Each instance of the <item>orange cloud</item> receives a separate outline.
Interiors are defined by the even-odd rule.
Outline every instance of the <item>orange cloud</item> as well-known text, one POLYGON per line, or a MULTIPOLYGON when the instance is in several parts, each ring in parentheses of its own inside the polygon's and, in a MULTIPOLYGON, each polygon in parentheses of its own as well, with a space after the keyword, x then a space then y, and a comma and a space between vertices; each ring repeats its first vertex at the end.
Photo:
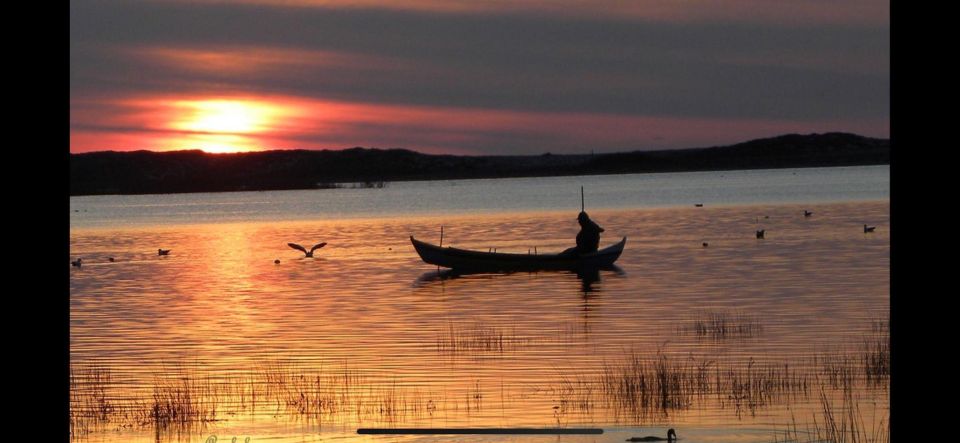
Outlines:
POLYGON ((708 146, 791 132, 851 131, 865 133, 889 132, 887 120, 866 120, 851 128, 849 122, 640 116, 581 113, 541 112, 355 103, 281 96, 155 96, 119 101, 104 107, 115 111, 97 115, 94 107, 74 113, 71 152, 148 149, 154 150, 202 149, 209 152, 232 152, 271 149, 373 147, 402 147, 426 152, 472 154, 489 153, 584 152, 708 146))
POLYGON ((301 70, 305 67, 340 68, 355 66, 362 66, 368 69, 396 69, 402 60, 332 51, 293 49, 279 47, 237 46, 221 46, 187 47, 151 46, 127 48, 123 47, 115 49, 120 53, 143 62, 181 71, 225 75, 273 73, 287 69, 301 70))

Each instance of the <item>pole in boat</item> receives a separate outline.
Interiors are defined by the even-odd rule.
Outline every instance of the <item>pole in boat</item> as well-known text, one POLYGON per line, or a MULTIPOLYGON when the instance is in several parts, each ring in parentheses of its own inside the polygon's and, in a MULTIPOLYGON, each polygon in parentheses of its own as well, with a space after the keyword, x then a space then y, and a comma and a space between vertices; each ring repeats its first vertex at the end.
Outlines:
POLYGON ((584 203, 584 189, 582 185, 581 188, 581 212, 584 212, 585 208, 584 203))
MULTIPOLYGON (((441 225, 440 242, 440 247, 442 247, 443 237, 443 225, 441 225)), ((440 271, 440 267, 438 264, 437 269, 438 273, 440 271)))

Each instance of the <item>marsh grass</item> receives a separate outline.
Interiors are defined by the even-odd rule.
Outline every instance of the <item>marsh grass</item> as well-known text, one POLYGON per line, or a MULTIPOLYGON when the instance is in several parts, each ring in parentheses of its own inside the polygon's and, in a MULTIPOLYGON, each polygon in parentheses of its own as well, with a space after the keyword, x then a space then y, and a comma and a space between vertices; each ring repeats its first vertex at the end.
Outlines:
POLYGON ((861 359, 863 369, 867 382, 875 386, 887 386, 890 375, 890 347, 889 320, 885 321, 874 321, 872 331, 872 333, 864 338, 861 347, 861 359))
POLYGON ((815 356, 814 366, 820 366, 820 373, 833 389, 849 390, 863 382, 872 388, 886 389, 889 385, 890 373, 890 341, 889 330, 886 322, 875 321, 869 334, 864 335, 858 347, 854 349, 841 349, 822 352, 815 356))
POLYGON ((81 367, 70 367, 70 404, 69 419, 71 435, 83 435, 99 428, 110 421, 117 411, 117 405, 108 394, 112 380, 109 369, 98 365, 81 367))
POLYGON ((479 353, 486 353, 490 352, 499 353, 518 350, 533 343, 531 339, 517 336, 515 329, 508 330, 499 327, 487 325, 480 322, 474 322, 467 325, 461 325, 451 322, 443 333, 437 333, 436 344, 437 352, 446 354, 479 353))
POLYGON ((184 428, 196 424, 202 424, 216 421, 218 408, 223 400, 223 396, 219 385, 209 376, 201 376, 195 373, 181 369, 155 378, 152 397, 149 412, 149 422, 160 428, 166 428, 172 426, 184 428))
POLYGON ((812 382, 808 373, 781 362, 758 362, 751 358, 747 362, 674 357, 660 350, 651 355, 644 355, 632 350, 616 361, 604 361, 599 373, 593 374, 571 371, 560 371, 558 384, 550 392, 559 397, 558 406, 561 411, 573 410, 582 413, 589 413, 598 406, 610 411, 617 417, 626 417, 635 422, 666 417, 712 401, 721 408, 733 408, 738 416, 744 413, 755 414, 758 409, 773 404, 785 404, 808 395, 812 382))
POLYGON ((678 327, 678 332, 682 335, 692 334, 699 338, 717 340, 750 338, 757 337, 762 331, 762 327, 758 317, 740 312, 702 310, 697 312, 696 316, 684 324, 678 327))
POLYGON ((558 414, 564 414, 568 411, 572 410, 581 413, 587 413, 593 410, 595 399, 595 389, 596 385, 589 376, 582 374, 569 375, 565 374, 561 374, 557 394, 556 407, 558 414))
MULTIPOLYGON (((443 408, 445 401, 416 387, 402 386, 395 380, 377 379, 352 369, 344 362, 342 366, 307 368, 282 360, 266 360, 256 364, 253 369, 218 378, 181 367, 165 370, 155 378, 151 390, 145 393, 119 395, 121 390, 112 385, 109 369, 99 366, 72 369, 70 381, 70 428, 73 435, 80 435, 104 428, 108 424, 118 429, 152 427, 159 431, 183 433, 243 414, 256 415, 258 411, 278 417, 325 419, 353 417, 358 423, 365 420, 389 422, 432 415, 443 408)), ((479 381, 472 388, 465 391, 468 409, 478 410, 483 402, 479 381)))
MULTIPOLYGON (((873 404, 874 419, 865 422, 854 396, 862 385, 885 386, 889 385, 889 331, 880 321, 857 347, 811 354, 812 360, 784 362, 735 356, 722 357, 679 356, 661 349, 642 354, 632 349, 591 368, 558 370, 558 380, 547 388, 554 406, 553 414, 558 426, 569 414, 587 416, 600 411, 617 421, 639 423, 676 417, 688 410, 716 408, 754 416, 763 408, 800 402, 822 409, 804 433, 795 426, 782 435, 795 440, 805 436, 825 441, 862 442, 886 442, 889 438, 889 421, 873 404), (842 394, 843 404, 835 401, 842 394)), ((70 377, 70 428, 72 435, 80 435, 109 427, 151 427, 168 432, 182 432, 234 417, 270 414, 275 418, 395 423, 450 413, 478 414, 483 410, 486 394, 479 379, 455 392, 436 394, 393 378, 353 369, 347 363, 306 367, 291 360, 265 359, 246 370, 237 369, 216 378, 204 372, 178 367, 155 376, 152 389, 123 387, 103 365, 72 366, 70 377)), ((451 323, 446 335, 437 338, 437 347, 448 352, 501 352, 530 342, 479 322, 460 329, 451 323)))
POLYGON ((647 359, 633 351, 623 360, 611 363, 605 362, 599 379, 600 391, 608 403, 632 413, 655 411, 666 414, 668 410, 685 408, 690 405, 693 392, 688 375, 688 367, 671 359, 659 351, 654 359, 647 359))
POLYGON ((861 373, 860 356, 843 351, 828 351, 815 356, 815 364, 819 365, 820 369, 818 374, 818 378, 822 378, 823 383, 833 389, 838 389, 846 391, 850 390, 857 385, 861 373))
POLYGON ((825 390, 821 389, 820 394, 820 413, 814 413, 811 424, 807 425, 805 430, 799 431, 795 418, 791 425, 786 427, 783 431, 775 433, 775 441, 779 443, 782 435, 783 442, 798 443, 826 442, 839 443, 890 443, 890 425, 887 416, 878 418, 874 416, 871 421, 865 421, 860 406, 860 402, 848 391, 843 393, 840 405, 829 396, 825 390))
POLYGON ((714 378, 715 388, 711 393, 717 396, 722 406, 731 405, 739 416, 747 411, 754 416, 758 409, 772 404, 789 404, 792 400, 805 397, 809 393, 810 382, 808 374, 791 368, 788 363, 774 362, 758 363, 751 357, 746 365, 738 364, 725 369, 718 369, 714 378))

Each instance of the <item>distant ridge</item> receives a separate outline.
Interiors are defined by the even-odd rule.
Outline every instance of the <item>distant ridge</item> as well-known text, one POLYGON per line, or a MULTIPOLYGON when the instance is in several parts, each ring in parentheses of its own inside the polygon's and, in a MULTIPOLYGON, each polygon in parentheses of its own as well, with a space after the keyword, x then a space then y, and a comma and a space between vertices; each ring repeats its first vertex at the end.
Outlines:
POLYGON ((342 150, 282 150, 229 154, 209 154, 198 150, 163 152, 142 151, 126 152, 105 151, 70 155, 70 195, 178 193, 297 189, 315 189, 331 183, 540 176, 782 168, 890 164, 890 141, 845 133, 806 134, 790 134, 719 147, 595 154, 550 154, 519 156, 463 156, 423 154, 404 149, 368 149, 359 147, 342 150))

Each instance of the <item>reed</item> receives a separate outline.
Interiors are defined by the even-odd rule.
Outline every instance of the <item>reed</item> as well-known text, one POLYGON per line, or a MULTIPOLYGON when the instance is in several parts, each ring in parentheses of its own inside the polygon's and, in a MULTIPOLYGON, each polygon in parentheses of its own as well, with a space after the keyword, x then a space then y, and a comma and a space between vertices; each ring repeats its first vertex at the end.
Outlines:
POLYGON ((88 433, 109 422, 117 411, 119 407, 107 392, 112 381, 109 369, 99 365, 79 367, 71 367, 69 385, 69 419, 71 435, 82 435, 88 433))
POLYGON ((729 368, 717 370, 715 378, 715 393, 720 401, 721 406, 731 405, 739 417, 744 411, 754 415, 759 408, 773 404, 787 403, 795 398, 804 396, 808 393, 809 383, 808 375, 800 371, 792 370, 788 363, 773 362, 757 363, 751 356, 746 365, 733 365, 729 368))
POLYGON ((559 407, 563 411, 571 408, 579 412, 590 412, 598 404, 618 417, 626 416, 635 421, 642 421, 690 409, 694 404, 715 401, 720 408, 734 407, 738 416, 746 411, 754 415, 758 409, 773 404, 787 404, 796 399, 806 398, 812 385, 809 372, 798 370, 784 362, 759 362, 751 358, 745 361, 721 361, 712 359, 676 358, 660 350, 654 355, 642 355, 632 350, 617 361, 604 361, 599 374, 561 372, 558 385, 549 391, 560 395, 559 407))
MULTIPOLYGON (((161 431, 186 432, 197 426, 202 427, 246 411, 253 414, 256 408, 272 408, 274 417, 329 418, 337 416, 345 418, 353 414, 358 422, 365 420, 393 422, 406 418, 431 415, 442 409, 443 402, 420 389, 399 386, 396 381, 375 380, 350 368, 346 363, 331 370, 306 368, 281 360, 266 360, 256 364, 253 370, 235 373, 227 378, 219 379, 178 367, 155 377, 151 391, 140 393, 126 393, 123 398, 112 392, 110 372, 103 367, 75 368, 71 371, 70 408, 70 427, 72 435, 80 435, 104 428, 108 424, 118 428, 151 427, 161 431)), ((483 399, 478 381, 474 390, 468 390, 468 407, 478 410, 483 399)))
POLYGON ((634 416, 645 415, 650 412, 658 412, 665 415, 671 410, 687 408, 690 404, 693 391, 692 378, 688 367, 671 359, 665 354, 658 351, 656 357, 651 359, 645 358, 632 350, 629 355, 619 362, 612 363, 604 362, 599 381, 599 392, 604 398, 605 403, 629 413, 634 416))
POLYGON ((171 426, 184 427, 216 421, 218 409, 221 402, 221 392, 210 376, 201 376, 180 370, 155 378, 152 397, 149 413, 150 422, 159 428, 166 428, 171 426))
POLYGON ((825 442, 840 443, 889 443, 890 430, 888 417, 882 417, 865 423, 860 407, 860 403, 848 392, 843 393, 843 399, 841 404, 836 404, 822 388, 820 394, 820 412, 813 415, 811 424, 803 431, 798 430, 796 420, 784 430, 776 433, 775 441, 779 442, 781 434, 784 442, 799 443, 825 442))
POLYGON ((719 340, 741 338, 750 338, 758 336, 763 330, 758 317, 741 312, 713 311, 700 310, 697 315, 686 324, 679 326, 679 333, 684 334, 693 334, 699 338, 719 340))
POLYGON ((436 340, 436 348, 438 352, 450 354, 492 352, 500 353, 517 350, 532 343, 531 339, 517 336, 515 330, 508 331, 503 328, 487 325, 480 322, 474 322, 468 325, 461 325, 450 322, 444 333, 438 333, 436 340))
POLYGON ((277 411, 283 411, 288 415, 315 418, 341 416, 352 416, 359 422, 364 420, 391 423, 407 418, 417 418, 437 412, 442 403, 430 394, 415 388, 400 386, 396 380, 378 380, 351 369, 345 361, 341 368, 326 372, 322 366, 315 370, 301 367, 281 361, 268 361, 258 366, 257 376, 262 387, 261 396, 276 407, 277 411))
POLYGON ((857 385, 860 378, 861 371, 860 360, 858 356, 845 351, 831 351, 823 353, 816 357, 821 369, 819 375, 823 376, 824 383, 832 389, 838 389, 846 391, 852 390, 857 385))
MULTIPOLYGON (((124 392, 125 397, 116 396, 117 385, 105 367, 74 367, 71 372, 71 431, 76 435, 107 425, 152 427, 177 431, 223 420, 240 413, 253 414, 256 409, 270 409, 275 417, 316 420, 333 419, 395 423, 448 411, 475 413, 483 411, 486 393, 478 381, 457 392, 438 396, 414 386, 407 386, 397 380, 355 370, 345 362, 340 365, 301 366, 290 360, 269 359, 260 361, 249 370, 232 372, 220 378, 180 369, 155 377, 151 391, 124 392)), ((859 434, 858 441, 879 441, 885 430, 864 425, 854 404, 855 417, 846 406, 837 409, 824 392, 841 393, 849 397, 861 383, 877 379, 889 380, 889 338, 882 329, 867 337, 862 347, 815 355, 814 363, 794 366, 787 362, 758 360, 750 357, 705 358, 676 356, 661 349, 646 354, 631 350, 594 368, 558 371, 560 380, 549 389, 555 402, 554 415, 558 422, 568 414, 593 414, 598 408, 619 420, 622 416, 634 422, 663 419, 700 406, 735 410, 738 417, 774 405, 790 405, 793 400, 810 401, 811 392, 821 391, 820 406, 824 412, 817 417, 813 435, 859 434), (870 433, 870 440, 860 438, 870 433)), ((476 323, 461 331, 451 324, 450 349, 507 349, 514 338, 498 329, 476 323)))
POLYGON ((596 384, 587 376, 583 374, 576 374, 572 376, 561 374, 559 385, 557 392, 558 399, 556 407, 558 414, 564 414, 569 410, 573 410, 580 413, 587 413, 593 410, 595 399, 595 393, 594 392, 596 384))
POLYGON ((889 321, 883 322, 876 322, 875 320, 872 333, 864 338, 861 347, 861 358, 862 366, 867 382, 874 386, 887 386, 890 375, 890 348, 889 321))
POLYGON ((830 387, 836 389, 849 390, 863 382, 872 388, 886 389, 889 385, 890 373, 890 342, 889 331, 883 322, 875 322, 871 333, 864 335, 859 346, 855 348, 841 349, 822 352, 815 356, 815 365, 820 367, 820 375, 824 376, 830 387))

